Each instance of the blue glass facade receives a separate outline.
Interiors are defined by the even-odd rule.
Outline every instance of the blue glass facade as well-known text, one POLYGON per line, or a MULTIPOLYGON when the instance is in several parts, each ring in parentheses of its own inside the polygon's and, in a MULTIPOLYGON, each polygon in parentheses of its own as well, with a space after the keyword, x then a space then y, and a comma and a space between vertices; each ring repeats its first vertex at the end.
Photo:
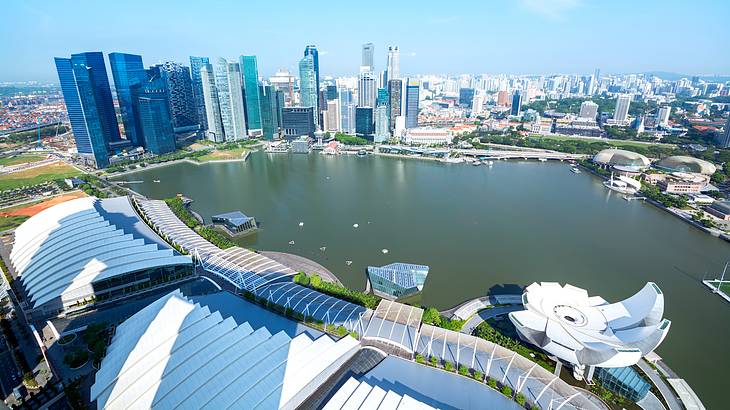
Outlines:
POLYGON ((189 68, 178 63, 172 62, 165 62, 159 66, 161 75, 167 95, 172 123, 174 129, 179 132, 191 131, 198 127, 197 108, 194 101, 191 76, 189 68))
POLYGON ((356 134, 360 136, 367 137, 371 137, 374 133, 374 129, 373 108, 369 107, 356 107, 355 130, 356 134))
POLYGON ((406 87, 405 109, 406 123, 406 128, 418 128, 419 95, 419 89, 420 85, 418 81, 409 81, 406 87))
POLYGON ((249 130, 256 129, 262 129, 261 97, 259 92, 257 60, 255 56, 240 56, 240 61, 242 77, 242 81, 244 88, 244 94, 246 113, 246 122, 249 130))
POLYGON ((201 68, 209 63, 209 58, 205 57, 200 57, 190 56, 190 70, 192 86, 193 101, 196 109, 198 122, 199 122, 201 130, 206 130, 208 127, 205 100, 201 75, 201 68))
POLYGON ((316 80, 316 72, 313 58, 311 55, 307 55, 301 59, 299 63, 300 81, 300 103, 302 107, 313 107, 316 114, 318 111, 318 96, 316 80))
POLYGON ((377 91, 376 106, 387 105, 388 105, 389 101, 389 96, 388 89, 386 88, 379 88, 377 91))
POLYGON ((175 135, 171 116, 167 83, 159 67, 153 67, 145 72, 149 79, 140 90, 135 103, 142 132, 144 147, 150 152, 159 155, 175 151, 175 135))
POLYGON ((309 45, 305 47, 304 55, 305 57, 311 55, 312 57, 313 66, 315 78, 315 94, 318 94, 320 87, 320 79, 319 66, 318 51, 315 45, 309 45))
POLYGON ((261 118, 263 135, 264 139, 271 140, 278 135, 281 124, 281 111, 283 107, 283 94, 281 91, 277 91, 274 86, 266 85, 268 86, 259 86, 260 106, 261 118))
POLYGON ((393 263, 380 267, 368 266, 367 270, 369 279, 374 291, 381 296, 396 298, 407 296, 416 293, 422 289, 428 276, 429 270, 429 266, 404 263, 393 263))
POLYGON ((96 167, 101 168, 108 166, 109 162, 109 156, 108 147, 110 142, 121 140, 115 113, 103 55, 101 52, 73 54, 70 58, 55 58, 55 63, 78 151, 80 154, 91 157, 96 167))
POLYGON ((514 92, 512 99, 511 111, 510 114, 514 116, 519 116, 521 113, 521 107, 522 99, 521 92, 518 90, 514 92))
POLYGON ((635 402, 639 401, 645 397, 650 389, 649 383, 636 371, 630 367, 625 367, 621 368, 596 368, 595 378, 603 387, 628 399, 635 402))
POLYGON ((136 146, 143 146, 141 131, 141 127, 136 109, 136 94, 146 81, 147 77, 141 56, 137 55, 122 53, 109 53, 109 59, 110 65, 121 113, 126 139, 136 146))

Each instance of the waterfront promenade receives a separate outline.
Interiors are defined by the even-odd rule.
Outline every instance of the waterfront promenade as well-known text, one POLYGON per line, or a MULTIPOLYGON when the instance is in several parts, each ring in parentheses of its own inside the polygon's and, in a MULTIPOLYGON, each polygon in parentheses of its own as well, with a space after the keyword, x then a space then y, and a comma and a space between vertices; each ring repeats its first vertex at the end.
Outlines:
POLYGON ((303 272, 310 276, 313 274, 320 276, 324 281, 336 284, 342 286, 342 284, 334 274, 322 265, 307 258, 297 255, 289 253, 270 251, 262 251, 259 253, 286 266, 287 266, 294 270, 303 272))

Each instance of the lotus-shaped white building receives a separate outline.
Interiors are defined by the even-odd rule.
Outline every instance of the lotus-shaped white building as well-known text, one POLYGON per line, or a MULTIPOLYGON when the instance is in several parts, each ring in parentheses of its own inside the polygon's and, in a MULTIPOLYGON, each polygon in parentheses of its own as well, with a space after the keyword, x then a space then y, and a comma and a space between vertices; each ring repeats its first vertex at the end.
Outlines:
POLYGON ((590 368, 586 378, 591 379, 594 367, 624 367, 636 364, 640 358, 651 352, 663 341, 669 330, 671 322, 667 319, 663 319, 664 297, 658 286, 652 282, 647 283, 638 293, 621 302, 610 304, 598 296, 589 297, 586 290, 567 284, 563 286, 553 282, 534 283, 527 287, 522 297, 525 310, 510 313, 509 317, 524 340, 541 348, 549 354, 573 365, 574 375, 577 379, 583 379, 585 368, 590 368))

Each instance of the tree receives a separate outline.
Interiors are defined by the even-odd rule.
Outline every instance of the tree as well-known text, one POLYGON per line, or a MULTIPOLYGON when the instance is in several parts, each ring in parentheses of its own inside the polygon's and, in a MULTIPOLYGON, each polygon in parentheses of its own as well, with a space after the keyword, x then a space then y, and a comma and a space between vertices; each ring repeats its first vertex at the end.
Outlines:
POLYGON ((441 322, 440 312, 434 307, 428 307, 424 312, 422 318, 422 322, 428 324, 436 326, 440 326, 441 322))
POLYGON ((521 393, 518 393, 515 398, 515 400, 519 405, 524 407, 526 400, 525 396, 521 393))
POLYGON ((512 397, 512 390, 508 385, 504 385, 501 390, 502 394, 508 397, 512 397))

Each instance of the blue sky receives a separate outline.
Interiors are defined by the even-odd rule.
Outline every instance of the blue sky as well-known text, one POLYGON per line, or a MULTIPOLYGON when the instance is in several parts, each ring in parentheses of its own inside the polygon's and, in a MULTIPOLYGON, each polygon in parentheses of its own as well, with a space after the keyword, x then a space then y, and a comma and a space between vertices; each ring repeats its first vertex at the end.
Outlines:
POLYGON ((730 0, 498 0, 454 1, 300 1, 280 0, 258 1, 211 0, 207 1, 135 0, 116 1, 64 0, 4 0, 0 22, 0 81, 57 81, 52 58, 82 51, 125 52, 141 54, 147 66, 165 60, 186 61, 189 55, 236 57, 242 53, 258 55, 260 74, 268 76, 279 68, 294 70, 306 44, 316 44, 320 51, 321 75, 344 75, 358 73, 361 43, 374 42, 376 54, 376 70, 384 68, 387 45, 399 45, 401 50, 401 71, 405 74, 432 73, 589 73, 597 66, 605 73, 668 71, 692 74, 730 74, 730 0))

